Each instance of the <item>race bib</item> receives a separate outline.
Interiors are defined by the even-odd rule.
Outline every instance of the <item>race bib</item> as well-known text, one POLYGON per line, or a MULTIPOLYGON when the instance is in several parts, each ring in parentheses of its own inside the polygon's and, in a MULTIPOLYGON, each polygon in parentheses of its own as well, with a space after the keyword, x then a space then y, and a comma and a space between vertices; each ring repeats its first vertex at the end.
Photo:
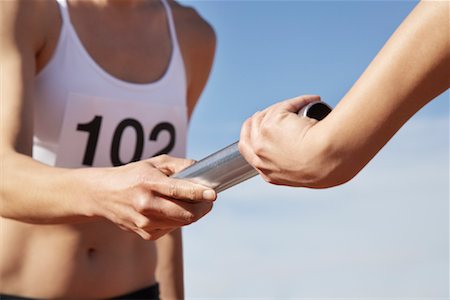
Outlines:
POLYGON ((100 98, 70 93, 68 98, 56 159, 56 166, 71 168, 94 166, 98 167, 117 166, 163 154, 181 157, 185 155, 187 119, 185 106, 166 106, 149 102, 133 101, 100 98))

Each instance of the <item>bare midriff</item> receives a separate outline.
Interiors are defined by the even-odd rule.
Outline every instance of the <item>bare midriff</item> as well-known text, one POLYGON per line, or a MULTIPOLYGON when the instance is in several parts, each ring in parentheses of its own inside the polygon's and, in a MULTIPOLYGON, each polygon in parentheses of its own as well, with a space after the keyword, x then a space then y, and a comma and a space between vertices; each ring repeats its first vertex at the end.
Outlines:
POLYGON ((105 298, 122 295, 155 283, 156 251, 154 242, 143 240, 134 234, 123 231, 108 221, 97 221, 88 223, 65 225, 33 225, 6 219, 0 219, 1 232, 0 237, 0 273, 2 293, 37 298, 79 298, 105 298))

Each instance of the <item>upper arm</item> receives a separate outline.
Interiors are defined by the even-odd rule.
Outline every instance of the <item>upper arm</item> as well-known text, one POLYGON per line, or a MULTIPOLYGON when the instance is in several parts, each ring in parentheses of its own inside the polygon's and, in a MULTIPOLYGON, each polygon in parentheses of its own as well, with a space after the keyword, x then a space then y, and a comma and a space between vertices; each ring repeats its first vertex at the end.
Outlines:
POLYGON ((183 7, 176 3, 173 3, 176 26, 178 31, 178 35, 185 65, 187 81, 188 114, 191 115, 200 96, 207 82, 214 58, 216 43, 216 37, 213 28, 203 19, 202 19, 194 9, 183 7))
POLYGON ((1 86, 0 135, 2 138, 1 148, 2 152, 12 150, 31 155, 32 140, 33 132, 33 110, 32 95, 33 81, 35 74, 35 55, 42 46, 43 40, 39 32, 39 26, 37 26, 37 14, 40 10, 39 5, 35 5, 35 1, 0 1, 0 45, 1 86))

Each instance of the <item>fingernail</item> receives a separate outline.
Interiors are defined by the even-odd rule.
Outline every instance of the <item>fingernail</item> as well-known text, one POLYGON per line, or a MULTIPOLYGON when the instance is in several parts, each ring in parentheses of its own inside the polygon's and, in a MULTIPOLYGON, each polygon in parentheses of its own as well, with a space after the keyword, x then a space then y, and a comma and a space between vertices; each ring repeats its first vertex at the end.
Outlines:
POLYGON ((203 193, 203 198, 207 200, 215 200, 216 196, 216 195, 215 191, 211 190, 205 190, 203 193))

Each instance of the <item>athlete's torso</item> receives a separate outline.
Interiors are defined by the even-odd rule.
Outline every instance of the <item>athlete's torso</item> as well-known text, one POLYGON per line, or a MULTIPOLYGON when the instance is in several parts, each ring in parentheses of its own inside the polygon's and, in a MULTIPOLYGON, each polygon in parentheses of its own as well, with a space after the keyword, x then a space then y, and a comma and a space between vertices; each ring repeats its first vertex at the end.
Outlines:
MULTIPOLYGON (((55 24, 61 24, 49 44, 53 45, 49 56, 37 61, 44 62, 35 80, 34 109, 34 136, 33 157, 45 163, 62 167, 108 166, 144 158, 163 152, 176 156, 184 156, 187 121, 186 81, 184 66, 169 8, 165 3, 150 1, 152 13, 145 9, 120 23, 112 21, 111 12, 106 15, 91 9, 87 1, 71 2, 67 8, 64 1, 60 1, 61 14, 55 14, 55 24)), ((10 220, 2 220, 0 268, 3 292, 43 298, 51 297, 100 298, 122 294, 155 283, 156 252, 154 242, 144 241, 134 235, 121 230, 111 223, 100 221, 90 223, 67 225, 32 225, 10 220)))

